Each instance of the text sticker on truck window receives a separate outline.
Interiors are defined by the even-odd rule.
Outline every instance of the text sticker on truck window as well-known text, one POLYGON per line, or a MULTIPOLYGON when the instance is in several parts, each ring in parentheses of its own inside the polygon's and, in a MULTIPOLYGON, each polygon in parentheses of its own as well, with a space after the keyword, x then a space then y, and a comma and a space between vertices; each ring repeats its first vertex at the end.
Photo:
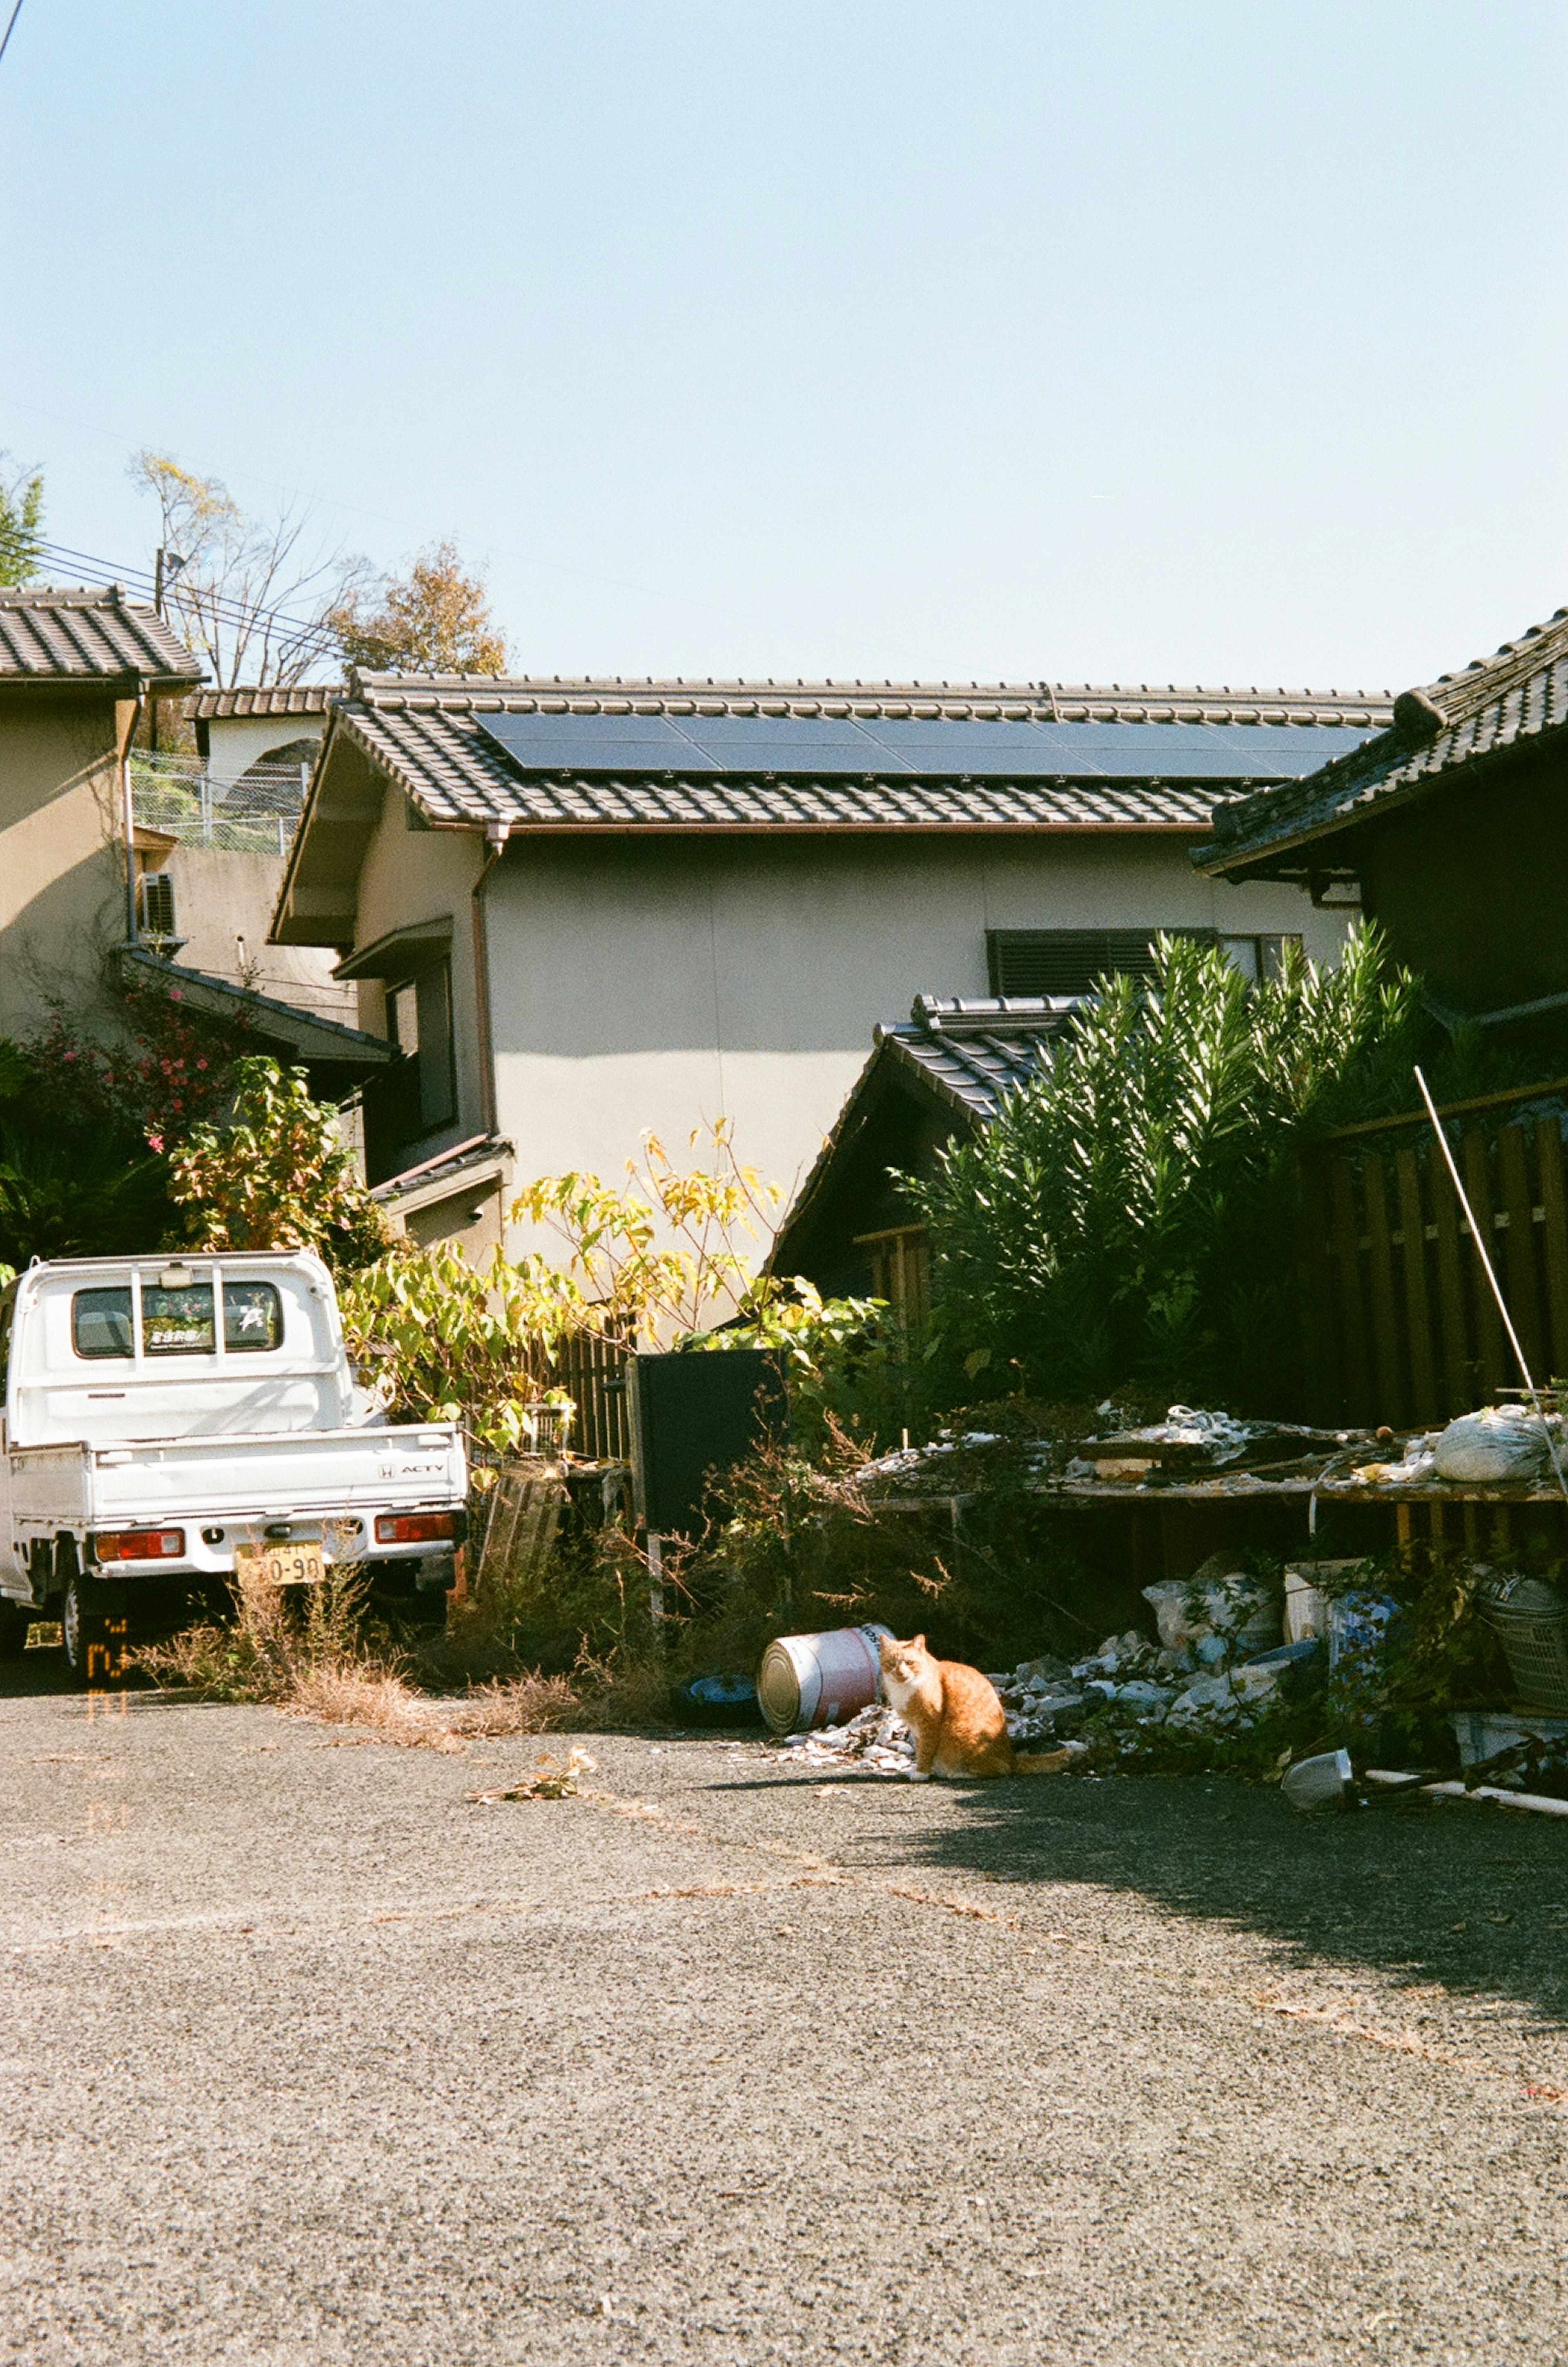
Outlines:
POLYGON ((132 1353, 131 1294, 129 1286, 77 1290, 72 1297, 72 1337, 75 1353, 82 1358, 130 1357, 132 1353))
POLYGON ((225 1345, 229 1352, 268 1351, 281 1346, 283 1336, 283 1319, 279 1294, 272 1285, 260 1282, 225 1283, 223 1289, 225 1345))
POLYGON ((144 1285, 141 1297, 143 1349, 146 1355, 210 1353, 214 1350, 213 1295, 210 1285, 195 1285, 177 1288, 144 1285))

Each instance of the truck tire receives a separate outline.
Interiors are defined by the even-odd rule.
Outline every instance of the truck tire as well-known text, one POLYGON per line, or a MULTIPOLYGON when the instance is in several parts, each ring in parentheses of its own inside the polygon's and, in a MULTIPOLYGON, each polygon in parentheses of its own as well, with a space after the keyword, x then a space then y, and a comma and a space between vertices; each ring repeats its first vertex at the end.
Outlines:
POLYGON ((0 1661, 21 1658, 27 1648, 28 1633, 32 1621, 32 1613, 27 1606, 0 1599, 0 1661))
POLYGON ((122 1618, 107 1618, 92 1602, 94 1588, 76 1572, 67 1579, 62 1612, 62 1627, 67 1660, 72 1672, 90 1688, 99 1684, 118 1684, 124 1681, 128 1622, 122 1618))

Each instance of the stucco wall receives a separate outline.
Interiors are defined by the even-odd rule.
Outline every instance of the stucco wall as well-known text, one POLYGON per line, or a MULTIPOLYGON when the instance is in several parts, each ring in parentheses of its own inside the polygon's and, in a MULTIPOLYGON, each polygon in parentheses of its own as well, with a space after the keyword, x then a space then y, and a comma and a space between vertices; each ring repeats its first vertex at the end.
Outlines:
MULTIPOLYGON (((694 1127, 728 1117, 739 1156, 791 1193, 809 1167, 870 1050, 874 1023, 907 1016, 915 994, 986 995, 987 928, 1189 924, 1236 933, 1299 931, 1316 957, 1335 958, 1346 926, 1292 887, 1213 883, 1195 873, 1180 838, 1058 836, 1012 839, 524 839, 513 843, 486 889, 499 1125, 516 1142, 518 1176, 583 1166, 615 1179, 648 1127, 679 1158, 694 1127)), ((400 920, 435 900, 430 886, 400 899, 400 920)))
POLYGON ((267 930, 282 881, 284 858, 261 853, 181 843, 156 865, 172 875, 175 886, 176 927, 185 941, 179 962, 294 1003, 299 1007, 348 1025, 358 1025, 355 989, 331 979, 337 955, 330 948, 276 946, 267 942, 267 930), (244 937, 243 957, 237 939, 244 937))
POLYGON ((125 878, 120 821, 116 707, 110 698, 64 698, 44 691, 0 697, 0 1034, 23 1035, 45 1022, 51 1002, 61 1002, 84 1018, 99 1003, 103 953, 125 935, 125 878))
MULTIPOLYGON (((482 1131, 486 1122, 484 1082, 481 1072, 473 941, 472 889, 485 855, 484 841, 477 832, 437 832, 412 825, 412 811, 400 791, 388 787, 360 876, 355 948, 363 948, 392 930, 449 915, 452 923, 451 978, 457 1109, 456 1120, 408 1148, 410 1164, 482 1131)), ((376 1034, 387 1033, 384 992, 377 981, 359 983, 357 1025, 376 1034)))
POLYGON ((217 718, 209 720, 209 769, 214 783, 230 783, 268 753, 308 738, 319 742, 326 728, 325 714, 290 716, 217 718))

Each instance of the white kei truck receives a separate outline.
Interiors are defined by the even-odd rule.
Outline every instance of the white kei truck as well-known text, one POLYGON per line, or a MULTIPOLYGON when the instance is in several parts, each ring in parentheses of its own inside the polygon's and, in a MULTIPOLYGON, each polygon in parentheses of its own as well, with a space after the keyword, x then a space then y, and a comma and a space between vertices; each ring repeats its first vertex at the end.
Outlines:
POLYGON ((333 1562, 368 1563, 373 1577, 450 1583, 450 1558, 465 1540, 467 1467, 462 1436, 451 1422, 392 1426, 349 1366, 331 1274, 314 1254, 294 1251, 96 1258, 33 1263, 0 1294, 0 1364, 6 1373, 0 1463, 0 1658, 20 1655, 34 1619, 60 1620, 71 1669, 87 1684, 117 1675, 127 1639, 194 1595, 220 1593, 251 1569, 284 1585, 319 1582, 333 1562))

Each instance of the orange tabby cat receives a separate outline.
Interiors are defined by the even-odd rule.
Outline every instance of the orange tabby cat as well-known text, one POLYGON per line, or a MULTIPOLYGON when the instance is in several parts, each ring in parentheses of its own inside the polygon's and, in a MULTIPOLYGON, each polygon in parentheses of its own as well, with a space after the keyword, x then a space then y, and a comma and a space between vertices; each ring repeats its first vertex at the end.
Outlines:
POLYGON ((916 1760, 909 1780, 925 1781, 932 1776, 974 1779, 1060 1771, 1072 1756, 1064 1750, 1021 1757, 1014 1752, 999 1696, 984 1673, 964 1664, 937 1660, 929 1651, 922 1634, 907 1642, 884 1637, 879 1647, 883 1683, 888 1701, 916 1738, 916 1760))

